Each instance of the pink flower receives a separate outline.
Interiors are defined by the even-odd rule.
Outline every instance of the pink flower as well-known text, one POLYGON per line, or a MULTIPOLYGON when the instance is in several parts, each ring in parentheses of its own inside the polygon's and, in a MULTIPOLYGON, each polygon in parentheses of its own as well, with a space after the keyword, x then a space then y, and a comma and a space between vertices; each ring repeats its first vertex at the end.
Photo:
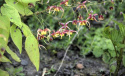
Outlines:
POLYGON ((99 15, 99 20, 103 20, 104 19, 103 15, 99 15))
POLYGON ((85 3, 87 2, 85 1, 81 3, 80 3, 78 7, 77 6, 77 10, 79 8, 83 9, 81 8, 86 8, 85 3))
POLYGON ((50 6, 46 9, 50 11, 49 12, 50 14, 52 10, 54 14, 55 10, 57 12, 61 11, 64 12, 64 9, 62 7, 54 6, 50 6))
POLYGON ((70 0, 66 0, 62 2, 61 1, 60 5, 65 4, 63 5, 68 6, 68 1, 70 0))
POLYGON ((73 20, 72 23, 73 25, 77 25, 78 21, 77 20, 73 20))
POLYGON ((88 16, 87 21, 88 19, 97 21, 95 17, 95 16, 99 14, 92 14, 94 15, 90 14, 89 13, 89 18, 88 16))

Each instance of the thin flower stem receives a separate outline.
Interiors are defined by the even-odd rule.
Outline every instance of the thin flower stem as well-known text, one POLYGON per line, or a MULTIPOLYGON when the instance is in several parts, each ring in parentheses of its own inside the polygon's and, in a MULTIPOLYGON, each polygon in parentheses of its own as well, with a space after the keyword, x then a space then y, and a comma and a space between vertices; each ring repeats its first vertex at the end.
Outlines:
POLYGON ((63 58, 59 67, 54 76, 56 76, 59 71, 60 70, 62 66, 66 56, 68 51, 69 51, 69 49, 71 45, 77 36, 78 32, 82 29, 83 29, 82 25, 78 31, 77 29, 77 32, 74 36, 70 42, 69 46, 67 48, 63 58))

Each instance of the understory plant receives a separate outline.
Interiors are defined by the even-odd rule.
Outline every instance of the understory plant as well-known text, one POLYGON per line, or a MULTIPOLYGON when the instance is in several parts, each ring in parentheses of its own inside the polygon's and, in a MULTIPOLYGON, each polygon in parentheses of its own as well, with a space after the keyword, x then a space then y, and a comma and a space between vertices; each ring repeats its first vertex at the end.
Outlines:
MULTIPOLYGON (((125 50, 124 51, 125 47, 125 34, 124 36, 125 30, 125 26, 123 21, 122 23, 114 20, 114 23, 116 23, 118 27, 119 28, 115 28, 109 27, 109 26, 104 29, 104 34, 106 38, 110 39, 114 48, 115 55, 113 56, 115 57, 111 57, 109 52, 109 55, 106 59, 111 62, 112 62, 112 63, 116 61, 116 67, 114 66, 115 67, 114 70, 114 76, 118 76, 119 71, 122 66, 124 65, 125 68, 125 52, 124 54, 125 50)), ((125 20, 125 14, 123 13, 122 13, 124 17, 124 22, 125 20)), ((125 73, 124 71, 120 76, 124 75, 125 73)))

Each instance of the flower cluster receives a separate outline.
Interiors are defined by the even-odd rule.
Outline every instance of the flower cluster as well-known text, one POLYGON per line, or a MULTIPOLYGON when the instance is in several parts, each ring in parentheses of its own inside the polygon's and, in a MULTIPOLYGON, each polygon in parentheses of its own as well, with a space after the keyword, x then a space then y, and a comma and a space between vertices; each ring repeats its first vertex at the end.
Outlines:
MULTIPOLYGON (((90 11, 90 14, 88 11, 86 5, 85 4, 89 1, 83 1, 82 3, 78 3, 78 6, 76 6, 76 10, 78 10, 80 7, 80 9, 85 8, 86 12, 87 10, 88 16, 86 19, 83 19, 83 18, 80 14, 76 20, 65 22, 67 23, 63 23, 59 22, 59 26, 60 24, 61 26, 56 32, 55 30, 51 31, 51 30, 47 28, 45 29, 38 29, 37 32, 37 40, 41 40, 46 38, 47 40, 48 38, 48 41, 54 40, 52 39, 55 38, 61 37, 62 40, 62 37, 66 35, 67 36, 69 36, 69 39, 73 32, 78 33, 75 31, 70 29, 68 25, 69 23, 73 23, 71 24, 74 25, 79 29, 81 26, 85 26, 86 25, 89 29, 90 27, 89 19, 90 20, 96 20, 94 21, 103 20, 104 19, 103 15, 99 15, 97 20, 97 15, 99 14, 92 14, 94 13, 90 11)), ((68 5, 68 1, 70 0, 63 0, 60 4, 60 5, 54 6, 50 6, 47 8, 48 12, 49 13, 53 13, 62 11, 64 14, 64 9, 60 6, 62 5, 69 6, 71 5, 68 5)))
POLYGON ((51 41, 53 37, 54 38, 61 37, 61 40, 64 35, 68 35, 70 39, 70 34, 71 36, 73 32, 77 32, 73 30, 72 30, 68 27, 68 23, 73 21, 70 21, 66 23, 65 24, 63 23, 58 23, 63 26, 60 28, 58 29, 60 30, 54 31, 56 30, 51 31, 51 30, 47 28, 43 30, 42 29, 38 29, 37 32, 37 40, 40 40, 46 38, 49 40, 51 39, 51 41), (51 32, 52 32, 52 33, 51 34, 51 32))
POLYGON ((52 11, 53 13, 61 11, 64 12, 64 9, 62 7, 54 6, 50 6, 46 9, 50 11, 48 13, 50 14, 52 11))
POLYGON ((83 2, 78 4, 80 5, 77 6, 77 10, 79 8, 83 9, 81 8, 86 8, 86 4, 85 6, 86 1, 83 2))

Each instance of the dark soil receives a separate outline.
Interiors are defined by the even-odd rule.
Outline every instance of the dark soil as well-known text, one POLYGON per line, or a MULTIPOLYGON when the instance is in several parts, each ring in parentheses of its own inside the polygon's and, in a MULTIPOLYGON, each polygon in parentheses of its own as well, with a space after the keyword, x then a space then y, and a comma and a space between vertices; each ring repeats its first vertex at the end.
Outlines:
MULTIPOLYGON (((9 45, 11 49, 12 50, 20 57, 21 61, 20 63, 15 61, 6 53, 4 54, 12 61, 12 65, 11 63, 2 63, 0 64, 0 68, 4 69, 5 71, 7 67, 8 68, 12 69, 10 68, 12 67, 16 68, 20 67, 23 67, 23 69, 22 73, 26 74, 24 75, 27 76, 42 76, 43 71, 46 67, 47 71, 45 75, 46 76, 54 76, 54 75, 56 72, 60 64, 62 59, 65 52, 65 50, 58 50, 56 54, 53 54, 52 51, 48 50, 43 50, 45 49, 40 50, 40 55, 41 53, 40 60, 40 68, 38 72, 36 70, 34 66, 29 59, 27 55, 25 50, 23 49, 22 53, 20 56, 19 52, 16 47, 12 42, 9 42, 9 45)), ((103 63, 103 61, 102 60, 98 58, 98 59, 93 57, 90 53, 90 55, 87 56, 89 57, 84 57, 80 55, 80 51, 76 50, 72 50, 70 48, 63 64, 61 68, 57 74, 56 76, 109 76, 109 72, 108 68, 109 69, 107 64, 103 63)), ((71 48, 76 48, 72 46, 71 46, 71 48)), ((19 75, 14 75, 17 76, 19 75)))

